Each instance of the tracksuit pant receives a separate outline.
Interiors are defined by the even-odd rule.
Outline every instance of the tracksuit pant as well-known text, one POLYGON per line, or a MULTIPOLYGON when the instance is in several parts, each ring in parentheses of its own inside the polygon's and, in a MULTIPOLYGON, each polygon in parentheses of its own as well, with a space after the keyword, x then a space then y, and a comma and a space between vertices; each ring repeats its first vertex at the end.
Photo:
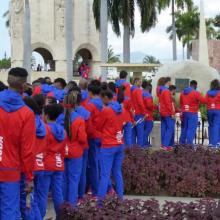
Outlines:
POLYGON ((59 210, 60 206, 63 202, 62 186, 63 180, 63 172, 61 171, 43 171, 43 175, 39 176, 38 180, 39 192, 37 200, 38 198, 38 205, 42 218, 44 218, 46 214, 47 205, 48 201, 48 194, 50 189, 51 189, 54 206, 56 213, 57 217, 59 214, 59 210))
POLYGON ((89 141, 89 145, 88 162, 88 184, 91 188, 92 192, 94 196, 97 196, 98 191, 99 179, 100 178, 99 173, 99 158, 101 142, 100 139, 90 139, 89 141))
POLYGON ((124 136, 125 146, 130 148, 131 147, 133 143, 132 138, 132 126, 133 126, 131 122, 127 122, 124 127, 124 136))
POLYGON ((86 150, 84 150, 82 162, 82 169, 80 178, 79 187, 79 198, 83 198, 83 196, 84 196, 86 192, 87 182, 87 171, 88 155, 88 149, 86 150))
POLYGON ((161 142, 163 147, 171 147, 172 139, 174 135, 175 131, 175 119, 174 119, 170 116, 166 116, 168 117, 161 117, 161 142))
POLYGON ((214 147, 216 147, 219 142, 219 137, 220 139, 219 135, 220 125, 220 110, 208 110, 208 116, 209 130, 208 128, 209 132, 209 144, 213 146, 214 147))
POLYGON ((0 182, 0 219, 3 220, 19 220, 20 218, 20 181, 16 182, 0 182))
POLYGON ((41 171, 36 171, 34 174, 34 190, 28 195, 26 194, 25 189, 26 183, 26 179, 24 174, 21 175, 20 186, 20 208, 21 218, 24 220, 43 220, 38 206, 37 195, 38 197, 38 192, 42 190, 40 188, 39 190, 38 181, 38 177, 39 175, 43 175, 43 172, 41 171), (30 201, 30 204, 27 204, 27 196, 29 196, 30 201), (29 207, 26 206, 29 205, 29 207))
POLYGON ((82 171, 83 157, 81 157, 79 158, 65 159, 65 169, 63 181, 63 191, 64 199, 65 201, 70 203, 72 206, 76 206, 78 201, 78 192, 80 179, 82 171))
MULTIPOLYGON (((134 144, 136 144, 141 147, 144 147, 144 124, 145 124, 143 120, 141 123, 137 123, 136 125, 133 129, 134 130, 133 133, 134 137, 133 135, 133 140, 134 144)), ((136 122, 138 122, 141 118, 142 120, 144 116, 142 115, 136 115, 134 118, 136 122)))
POLYGON ((105 198, 108 188, 109 181, 111 174, 115 182, 115 186, 116 192, 119 198, 123 198, 124 188, 123 184, 122 169, 122 164, 124 156, 124 148, 121 144, 121 146, 113 146, 110 148, 101 148, 100 153, 100 181, 98 191, 98 196, 101 200, 105 198))
POLYGON ((152 132, 153 126, 153 121, 151 120, 145 120, 144 125, 144 147, 148 148, 150 145, 149 137, 151 132, 152 132))
POLYGON ((195 138, 198 125, 198 113, 184 112, 183 115, 183 128, 181 132, 180 144, 194 145, 193 144, 194 138, 195 138))

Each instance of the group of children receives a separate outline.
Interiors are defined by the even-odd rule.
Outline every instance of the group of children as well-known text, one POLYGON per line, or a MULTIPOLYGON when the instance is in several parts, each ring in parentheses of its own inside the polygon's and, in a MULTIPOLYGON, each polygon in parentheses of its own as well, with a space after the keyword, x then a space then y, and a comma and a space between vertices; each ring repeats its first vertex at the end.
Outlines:
POLYGON ((181 144, 193 145, 193 141, 196 133, 199 107, 200 103, 207 103, 210 139, 210 145, 217 147, 220 141, 220 88, 218 80, 212 81, 210 90, 204 98, 197 90, 197 81, 191 81, 189 87, 183 90, 180 96, 180 110, 176 109, 173 97, 176 87, 172 85, 170 77, 160 78, 156 90, 159 105, 154 104, 152 93, 152 86, 149 82, 136 78, 131 86, 126 80, 128 72, 120 71, 120 78, 114 83, 102 83, 97 80, 92 80, 88 83, 85 79, 81 79, 78 86, 73 80, 67 84, 63 78, 57 78, 52 85, 49 77, 39 79, 33 82, 33 89, 26 83, 27 71, 21 68, 14 68, 9 71, 8 82, 9 88, 0 92, 0 219, 16 220, 21 218, 26 219, 43 219, 46 215, 48 195, 51 190, 55 211, 58 216, 60 206, 63 202, 67 202, 75 206, 82 201, 87 192, 91 192, 100 206, 107 193, 116 193, 119 198, 123 198, 123 180, 121 171, 124 154, 124 147, 131 147, 135 144, 147 150, 150 146, 149 136, 153 128, 153 114, 155 109, 159 110, 161 118, 161 135, 162 149, 168 151, 172 150, 174 144, 175 116, 176 111, 181 111, 182 129, 180 140, 181 144), (27 197, 31 199, 30 210, 27 210, 27 197))

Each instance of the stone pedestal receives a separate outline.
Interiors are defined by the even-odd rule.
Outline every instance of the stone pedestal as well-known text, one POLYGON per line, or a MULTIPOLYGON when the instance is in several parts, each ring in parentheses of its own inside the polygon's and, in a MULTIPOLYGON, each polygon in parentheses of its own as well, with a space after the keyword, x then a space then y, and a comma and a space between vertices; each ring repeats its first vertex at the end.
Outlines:
POLYGON ((153 149, 159 149, 161 146, 161 122, 159 121, 155 121, 154 124, 153 130, 150 136, 151 142, 152 147, 153 145, 153 149))

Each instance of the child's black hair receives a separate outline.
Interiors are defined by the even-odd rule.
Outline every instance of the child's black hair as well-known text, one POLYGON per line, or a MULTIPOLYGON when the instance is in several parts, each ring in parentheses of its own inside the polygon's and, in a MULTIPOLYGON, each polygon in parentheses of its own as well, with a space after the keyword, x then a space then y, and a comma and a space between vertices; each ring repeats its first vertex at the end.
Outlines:
POLYGON ((1 80, 0 83, 0 91, 2 91, 8 88, 1 80))
POLYGON ((99 95, 101 91, 101 87, 97 85, 90 83, 88 87, 88 91, 92 93, 94 95, 99 95))
POLYGON ((120 79, 126 79, 126 78, 128 74, 126 71, 122 70, 119 75, 120 79))
POLYGON ((125 87, 123 85, 119 87, 118 90, 117 100, 120 104, 123 103, 123 102, 125 98, 125 93, 124 95, 125 91, 125 87))
POLYGON ((60 83, 63 89, 65 88, 67 84, 65 80, 62 78, 58 78, 54 80, 54 83, 60 83))
POLYGON ((169 88, 170 91, 172 91, 176 90, 176 86, 174 85, 170 85, 169 88))
POLYGON ((78 87, 74 87, 76 88, 71 89, 65 97, 63 102, 65 109, 65 113, 64 126, 68 136, 70 139, 70 141, 72 137, 71 126, 71 114, 75 107, 80 101, 81 97, 81 92, 79 88, 78 87))
POLYGON ((148 90, 151 94, 152 88, 152 84, 146 80, 145 79, 142 83, 142 88, 148 90))
POLYGON ((44 107, 44 114, 48 116, 49 120, 54 121, 58 118, 59 115, 63 113, 64 109, 62 105, 60 104, 50 104, 44 107))
POLYGON ((33 98, 38 105, 40 109, 40 114, 42 114, 45 103, 45 96, 42 94, 38 94, 34 96, 33 97, 33 98))
POLYGON ((107 90, 108 88, 108 83, 106 82, 102 82, 101 84, 101 88, 102 92, 103 90, 107 90))
POLYGON ((101 92, 101 97, 106 97, 110 99, 114 98, 113 97, 113 95, 112 91, 108 90, 105 90, 101 92))
POLYGON ((36 101, 31 97, 25 97, 24 100, 25 104, 33 111, 35 115, 38 114, 40 115, 41 114, 41 110, 36 101))
POLYGON ((108 84, 108 88, 114 93, 116 93, 116 86, 114 82, 109 82, 108 84))

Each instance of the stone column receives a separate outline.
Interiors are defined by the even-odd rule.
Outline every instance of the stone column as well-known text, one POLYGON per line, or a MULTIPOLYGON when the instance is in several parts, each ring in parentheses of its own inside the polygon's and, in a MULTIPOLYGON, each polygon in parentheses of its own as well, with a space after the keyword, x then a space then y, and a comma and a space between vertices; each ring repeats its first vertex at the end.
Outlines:
POLYGON ((199 41, 199 62, 207 66, 209 66, 209 62, 208 47, 207 36, 206 29, 206 25, 204 11, 204 5, 203 0, 201 0, 200 3, 200 24, 199 41))

